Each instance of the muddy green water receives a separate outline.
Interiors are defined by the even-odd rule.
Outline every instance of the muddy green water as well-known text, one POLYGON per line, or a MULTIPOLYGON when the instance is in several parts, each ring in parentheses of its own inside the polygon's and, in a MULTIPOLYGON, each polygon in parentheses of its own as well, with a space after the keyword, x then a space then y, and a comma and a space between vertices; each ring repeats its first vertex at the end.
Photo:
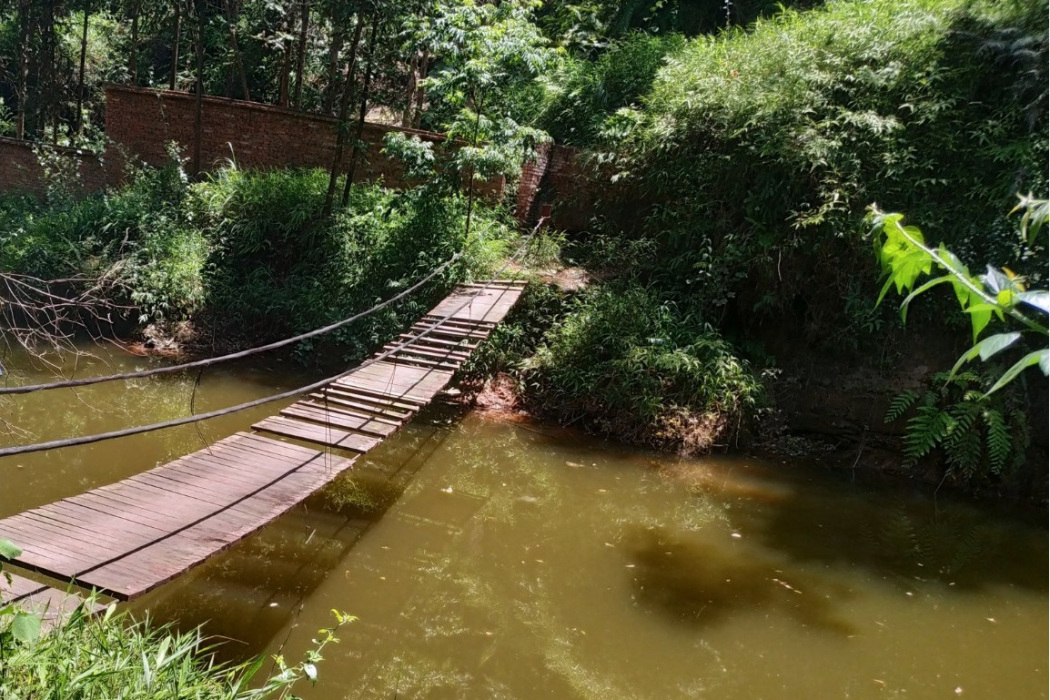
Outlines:
MULTIPOLYGON (((942 495, 937 502, 920 490, 852 483, 829 465, 791 466, 738 457, 691 460, 632 451, 566 433, 435 407, 360 462, 355 470, 260 533, 130 606, 134 612, 187 627, 204 623, 209 633, 228 640, 223 652, 229 659, 280 652, 296 661, 337 608, 360 618, 340 632, 341 644, 327 648, 318 685, 296 689, 307 700, 361 698, 1042 698, 1048 687, 1047 529, 1044 515, 981 507, 942 495)), ((242 428, 268 409, 244 417, 0 462, 0 516, 129 476, 242 428)), ((0 416, 39 439, 98 431, 185 414, 194 380, 171 378, 0 400, 0 416)), ((280 391, 311 379, 280 363, 207 372, 196 393, 197 411, 280 391)), ((78 374, 96 373, 149 364, 110 353, 79 360, 78 374)), ((23 368, 9 382, 43 375, 23 368)), ((5 445, 24 440, 5 434, 5 445)))

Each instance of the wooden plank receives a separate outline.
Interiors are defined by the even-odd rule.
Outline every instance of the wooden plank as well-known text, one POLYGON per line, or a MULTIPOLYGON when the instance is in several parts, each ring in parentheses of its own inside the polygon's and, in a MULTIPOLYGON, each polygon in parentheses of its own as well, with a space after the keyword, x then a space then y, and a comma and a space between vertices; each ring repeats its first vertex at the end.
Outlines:
MULTIPOLYGON (((459 366, 469 358, 469 353, 446 348, 432 347, 417 345, 400 346, 396 345, 386 345, 383 349, 395 351, 395 356, 408 355, 417 356, 439 361, 450 363, 459 366)), ((400 365, 400 359, 389 360, 400 365)))
POLYGON ((427 368, 446 370, 456 370, 461 366, 457 363, 452 365, 450 362, 436 360, 410 353, 399 352, 389 356, 392 359, 397 362, 427 368))
POLYGON ((497 322, 503 318, 520 296, 521 291, 517 289, 475 288, 461 289, 455 291, 431 310, 429 315, 441 318, 448 317, 458 320, 478 320, 497 322))
POLYGON ((385 438, 397 430, 397 426, 367 418, 330 410, 314 404, 299 402, 280 411, 280 415, 295 418, 312 421, 348 430, 352 430, 385 438))
POLYGON ((452 372, 399 365, 384 361, 374 363, 338 379, 333 383, 335 386, 361 390, 402 400, 409 400, 423 404, 428 403, 434 395, 446 386, 453 376, 452 372))
POLYGON ((325 466, 323 459, 314 459, 287 478, 279 480, 265 490, 267 505, 259 509, 262 499, 255 498, 221 512, 207 522, 208 530, 202 529, 205 524, 195 525, 178 532, 153 546, 134 553, 101 567, 90 575, 92 585, 115 590, 118 586, 122 595, 133 598, 177 576, 191 566, 224 549, 273 520, 336 476, 352 464, 352 460, 336 460, 339 464, 333 468, 325 466), (255 508, 249 515, 242 511, 249 508, 255 508))
POLYGON ((353 411, 367 412, 372 420, 383 421, 399 426, 412 417, 414 411, 401 411, 397 409, 387 409, 365 400, 370 397, 359 396, 346 390, 336 390, 332 387, 327 387, 320 392, 308 395, 306 399, 314 404, 353 411))
POLYGON ((432 335, 447 336, 459 338, 472 338, 480 340, 485 340, 491 334, 485 330, 477 330, 472 328, 449 324, 433 324, 418 322, 410 327, 410 331, 432 335))
POLYGON ((381 442, 382 438, 292 419, 281 416, 267 418, 253 425, 253 429, 271 432, 276 434, 349 450, 361 453, 367 452, 381 442))
POLYGON ((349 400, 349 395, 333 392, 327 393, 315 393, 308 395, 301 404, 315 406, 332 412, 339 411, 346 415, 357 416, 399 427, 411 416, 413 412, 403 413, 388 413, 370 405, 349 400))
POLYGON ((446 340, 431 334, 425 335, 401 333, 398 337, 411 342, 405 343, 399 343, 401 346, 426 345, 445 347, 458 351, 467 355, 477 347, 478 343, 471 343, 465 340, 446 340))
POLYGON ((421 318, 421 322, 433 324, 439 324, 444 326, 459 327, 470 329, 484 329, 493 330, 499 323, 482 320, 460 319, 456 319, 431 315, 427 314, 421 318))

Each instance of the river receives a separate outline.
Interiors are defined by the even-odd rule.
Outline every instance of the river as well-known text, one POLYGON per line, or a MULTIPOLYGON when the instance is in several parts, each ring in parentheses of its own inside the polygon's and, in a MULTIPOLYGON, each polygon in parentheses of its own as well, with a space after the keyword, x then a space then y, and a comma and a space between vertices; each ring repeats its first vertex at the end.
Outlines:
MULTIPOLYGON (((872 483, 826 465, 779 464, 739 455, 688 459, 633 450, 556 429, 436 405, 314 497, 254 536, 129 606, 135 614, 188 627, 203 623, 229 660, 276 653, 297 661, 339 609, 359 618, 339 631, 340 643, 326 648, 318 684, 295 689, 307 700, 354 698, 1046 698, 1048 682, 1047 515, 947 496, 932 498, 929 487, 872 483)), ((201 411, 280 391, 314 379, 287 361, 209 370, 199 377, 168 377, 0 399, 0 416, 23 433, 1 435, 4 444, 99 432, 201 411)), ((0 517, 135 474, 241 429, 276 409, 266 408, 185 428, 1 461, 0 517)), ((98 349, 75 360, 77 375, 128 370, 153 362, 98 349)), ((27 382, 51 375, 19 358, 6 358, 10 381, 27 382)))

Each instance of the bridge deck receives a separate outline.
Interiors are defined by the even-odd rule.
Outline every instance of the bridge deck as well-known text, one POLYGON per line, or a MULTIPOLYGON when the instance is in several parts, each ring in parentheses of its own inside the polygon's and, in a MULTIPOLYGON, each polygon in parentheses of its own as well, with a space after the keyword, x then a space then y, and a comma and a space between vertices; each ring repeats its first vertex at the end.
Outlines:
MULTIPOLYGON (((354 460, 397 430, 449 383, 455 371, 505 316, 523 291, 522 283, 500 282, 485 286, 464 284, 369 362, 252 427, 257 431, 325 446, 325 452, 254 433, 238 433, 201 450, 119 482, 0 520, 0 536, 16 543, 23 551, 14 564, 100 591, 122 600, 133 599, 172 579, 267 524, 352 466, 354 460), (346 451, 338 456, 327 450, 346 451)), ((65 594, 45 587, 38 591, 23 591, 18 597, 64 605, 65 594)))

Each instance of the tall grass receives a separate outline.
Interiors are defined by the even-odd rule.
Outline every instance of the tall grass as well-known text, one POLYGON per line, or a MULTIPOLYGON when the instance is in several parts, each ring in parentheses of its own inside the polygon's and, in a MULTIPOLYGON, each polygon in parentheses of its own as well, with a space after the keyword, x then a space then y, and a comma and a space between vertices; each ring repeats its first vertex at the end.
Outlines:
POLYGON ((310 651, 302 663, 292 666, 278 659, 278 672, 269 679, 253 682, 253 677, 262 665, 262 659, 238 665, 221 664, 214 660, 213 648, 197 629, 182 633, 167 625, 152 627, 146 622, 136 622, 111 607, 99 619, 90 618, 80 608, 64 623, 31 642, 13 641, 6 628, 10 616, 0 618, 0 698, 44 700, 252 700, 285 697, 297 681, 317 678, 316 663, 321 660, 321 648, 335 641, 334 629, 353 618, 337 614, 337 626, 320 632, 316 649, 310 651))

